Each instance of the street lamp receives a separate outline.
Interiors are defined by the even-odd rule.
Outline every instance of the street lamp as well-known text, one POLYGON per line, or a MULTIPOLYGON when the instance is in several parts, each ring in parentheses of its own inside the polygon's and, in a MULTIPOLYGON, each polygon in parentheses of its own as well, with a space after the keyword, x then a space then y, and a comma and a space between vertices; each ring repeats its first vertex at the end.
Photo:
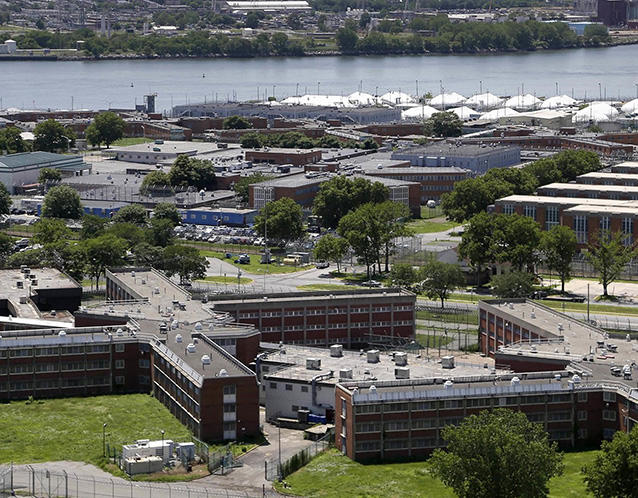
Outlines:
POLYGON ((107 426, 107 423, 104 423, 103 426, 103 457, 107 456, 106 455, 105 435, 105 430, 107 426))
POLYGON ((164 439, 165 430, 161 430, 162 442, 162 447, 161 445, 162 453, 162 461, 164 464, 165 458, 164 439))

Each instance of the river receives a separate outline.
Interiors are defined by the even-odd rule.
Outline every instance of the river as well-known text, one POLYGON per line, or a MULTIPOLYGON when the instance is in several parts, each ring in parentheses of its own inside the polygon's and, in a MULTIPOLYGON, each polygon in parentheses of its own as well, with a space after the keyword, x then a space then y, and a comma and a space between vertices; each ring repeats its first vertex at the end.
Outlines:
POLYGON ((377 56, 335 56, 292 58, 124 60, 90 61, 48 61, 0 62, 0 108, 45 109, 88 109, 127 108, 143 103, 143 95, 157 92, 157 110, 169 110, 173 105, 203 101, 246 100, 275 95, 277 99, 296 94, 313 93, 346 95, 361 89, 365 92, 382 94, 390 90, 400 90, 410 94, 431 92, 436 95, 442 88, 469 96, 482 90, 501 95, 515 95, 523 91, 541 96, 552 96, 558 92, 579 98, 629 99, 638 96, 638 75, 634 68, 637 46, 627 45, 617 47, 479 55, 377 56))

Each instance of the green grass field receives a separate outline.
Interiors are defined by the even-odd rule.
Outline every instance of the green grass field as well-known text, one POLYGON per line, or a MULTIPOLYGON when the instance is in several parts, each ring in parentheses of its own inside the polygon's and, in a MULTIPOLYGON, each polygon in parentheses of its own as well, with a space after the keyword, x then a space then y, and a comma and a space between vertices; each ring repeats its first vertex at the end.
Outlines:
MULTIPOLYGON (((352 461, 335 450, 330 450, 315 459, 305 467, 285 479, 290 487, 284 489, 282 485, 276 484, 277 489, 291 495, 313 498, 339 498, 344 496, 373 498, 408 497, 441 498, 452 498, 456 496, 437 479, 430 475, 427 462, 368 465, 363 465, 352 461)), ((581 471, 583 465, 592 461, 598 452, 591 451, 578 453, 567 453, 564 458, 565 470, 563 475, 550 481, 550 497, 556 498, 592 496, 586 492, 581 471)))
POLYGON ((18 401, 0 405, 0 463, 12 462, 22 464, 37 462, 67 460, 85 462, 104 467, 103 450, 103 424, 107 423, 105 441, 121 450, 121 444, 131 443, 139 439, 161 439, 161 430, 165 431, 165 438, 177 441, 191 441, 190 433, 162 404, 150 395, 135 394, 92 397, 36 400, 32 402, 18 401))
MULTIPOLYGON (((210 282, 226 284, 237 285, 237 277, 221 276, 208 276, 203 279, 196 281, 199 282, 210 282)), ((252 283, 254 280, 250 278, 244 277, 240 277, 239 284, 243 285, 252 283)))
POLYGON ((116 141, 110 146, 128 146, 137 145, 145 143, 153 142, 153 139, 140 137, 133 137, 129 138, 123 138, 116 141))
POLYGON ((293 273, 296 271, 302 271, 306 269, 314 268, 314 266, 297 267, 291 266, 282 266, 275 264, 260 264, 260 255, 251 255, 251 262, 248 264, 241 264, 235 263, 233 258, 229 259, 224 258, 226 253, 208 250, 200 250, 200 255, 207 257, 213 257, 218 258, 226 262, 231 264, 243 272, 247 272, 259 275, 266 271, 270 273, 293 273))
POLYGON ((430 219, 420 219, 414 220, 407 224, 407 227, 417 233, 431 233, 447 231, 460 225, 459 223, 447 221, 445 218, 434 218, 430 219))

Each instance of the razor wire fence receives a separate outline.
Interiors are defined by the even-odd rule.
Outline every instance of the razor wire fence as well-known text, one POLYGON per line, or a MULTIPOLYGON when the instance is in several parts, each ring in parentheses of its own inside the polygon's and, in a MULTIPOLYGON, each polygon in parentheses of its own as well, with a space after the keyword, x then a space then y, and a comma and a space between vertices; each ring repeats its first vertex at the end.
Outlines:
POLYGON ((215 486, 209 482, 197 482, 189 483, 179 482, 169 483, 126 480, 115 477, 98 477, 90 475, 79 475, 75 473, 26 465, 12 466, 0 469, 0 497, 17 496, 15 495, 42 498, 237 498, 270 498, 278 495, 265 487, 260 491, 246 491, 215 486))

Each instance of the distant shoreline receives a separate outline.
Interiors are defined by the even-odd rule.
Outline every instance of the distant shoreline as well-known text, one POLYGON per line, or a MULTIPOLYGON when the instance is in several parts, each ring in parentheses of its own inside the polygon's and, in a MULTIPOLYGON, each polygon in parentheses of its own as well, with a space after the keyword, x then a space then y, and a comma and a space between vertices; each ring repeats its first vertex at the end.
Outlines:
POLYGON ((262 56, 247 56, 243 57, 214 54, 208 56, 174 55, 169 56, 152 54, 104 54, 96 57, 89 55, 42 54, 26 55, 22 54, 10 55, 0 55, 0 62, 8 61, 101 61, 124 60, 157 60, 200 59, 204 60, 213 59, 257 59, 311 57, 333 57, 337 56, 350 57, 399 56, 413 56, 417 57, 433 55, 439 56, 444 55, 456 56, 473 55, 490 55, 572 50, 577 49, 602 48, 638 44, 638 39, 624 40, 619 39, 606 44, 595 46, 584 46, 546 49, 526 50, 497 50, 454 53, 456 52, 431 52, 420 54, 381 52, 369 53, 330 51, 314 52, 310 51, 301 55, 289 56, 266 55, 262 56))

